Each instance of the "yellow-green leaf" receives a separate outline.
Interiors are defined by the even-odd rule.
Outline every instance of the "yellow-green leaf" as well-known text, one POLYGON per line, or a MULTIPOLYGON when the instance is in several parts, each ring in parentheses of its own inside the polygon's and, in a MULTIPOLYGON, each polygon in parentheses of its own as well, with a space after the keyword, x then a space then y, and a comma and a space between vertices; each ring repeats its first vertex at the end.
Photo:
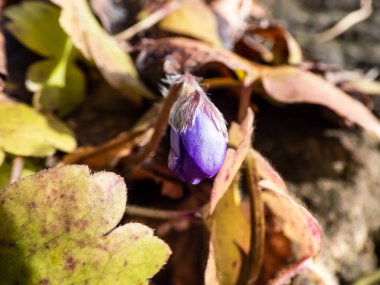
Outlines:
POLYGON ((51 285, 86 284, 132 284, 148 284, 148 279, 158 272, 170 255, 170 249, 165 243, 153 235, 153 230, 141 224, 131 223, 115 228, 123 216, 125 210, 127 194, 126 187, 122 177, 110 172, 102 172, 91 175, 87 166, 72 165, 53 168, 25 178, 5 188, 0 194, 0 213, 2 220, 0 227, 0 274, 3 284, 47 284, 51 285))
POLYGON ((27 86, 29 90, 35 92, 35 95, 33 99, 34 105, 39 109, 50 111, 54 111, 57 110, 59 115, 66 115, 74 109, 84 100, 85 86, 85 78, 82 72, 75 64, 71 64, 63 59, 62 57, 61 60, 46 60, 37 62, 30 66, 27 73, 27 86))
POLYGON ((72 152, 76 147, 76 141, 71 131, 62 122, 51 115, 44 116, 25 104, 4 102, 0 102, 0 150, 16 155, 42 157, 52 155, 57 149, 66 152, 72 152))
POLYGON ((151 93, 142 83, 139 79, 132 60, 129 55, 124 52, 117 43, 100 25, 93 14, 86 0, 50 0, 54 3, 61 7, 60 24, 72 40, 74 44, 88 60, 93 60, 107 81, 114 87, 119 90, 129 99, 136 104, 140 103, 143 97, 152 97, 151 93))
POLYGON ((164 30, 193 37, 210 43, 216 46, 222 46, 221 40, 218 31, 216 17, 209 6, 202 1, 198 0, 185 1, 180 8, 171 13, 159 23, 159 27, 164 30))
POLYGON ((60 10, 51 4, 34 1, 29 1, 19 5, 15 5, 6 10, 6 14, 11 20, 7 27, 12 34, 17 38, 26 46, 41 55, 49 57, 48 59, 37 62, 30 66, 27 73, 26 85, 29 91, 34 92, 33 101, 36 108, 45 111, 57 111, 59 115, 65 115, 72 111, 83 101, 85 89, 85 78, 81 71, 75 64, 75 59, 79 54, 59 24, 59 20, 60 10))
POLYGON ((5 159, 5 153, 4 152, 0 150, 0 168, 3 163, 5 159))
POLYGON ((58 8, 52 5, 38 1, 29 1, 18 5, 14 5, 5 10, 4 13, 11 21, 6 26, 9 31, 24 45, 38 54, 45 56, 54 56, 58 54, 61 54, 67 37, 57 21, 60 12, 58 8))
POLYGON ((213 250, 209 252, 208 264, 206 270, 206 280, 210 281, 208 285, 235 285, 238 279, 242 263, 242 251, 248 251, 249 241, 250 235, 248 222, 245 217, 241 205, 241 200, 237 181, 235 181, 219 201, 211 218, 210 227, 211 232, 210 245, 213 250))

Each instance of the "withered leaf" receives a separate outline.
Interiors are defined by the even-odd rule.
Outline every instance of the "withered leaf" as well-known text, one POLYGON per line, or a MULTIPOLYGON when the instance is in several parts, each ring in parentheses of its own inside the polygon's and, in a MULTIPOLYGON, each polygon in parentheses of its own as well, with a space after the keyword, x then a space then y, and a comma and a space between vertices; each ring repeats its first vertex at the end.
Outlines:
POLYGON ((120 158, 127 156, 132 152, 135 146, 147 144, 146 143, 150 140, 154 129, 150 128, 143 131, 132 131, 121 133, 115 138, 99 146, 95 147, 90 146, 78 148, 75 152, 67 155, 63 158, 63 163, 69 164, 78 163, 89 165, 93 170, 109 169, 116 165, 120 158))
POLYGON ((251 76, 260 75, 265 90, 271 98, 279 102, 288 104, 303 103, 317 104, 328 108, 344 118, 349 120, 357 124, 370 133, 380 139, 380 123, 372 113, 363 105, 339 89, 313 73, 289 66, 270 67, 257 64, 241 57, 229 51, 212 47, 201 42, 183 38, 166 38, 153 41, 148 41, 143 47, 143 52, 139 55, 138 65, 140 69, 149 68, 147 62, 164 61, 164 70, 168 73, 180 72, 186 70, 195 70, 208 63, 213 62, 219 62, 236 71, 242 71, 251 76))
POLYGON ((273 182, 266 180, 262 180, 259 185, 265 190, 263 193, 263 199, 267 208, 266 223, 268 229, 266 233, 265 244, 265 252, 263 266, 259 281, 266 285, 271 280, 276 284, 284 284, 275 280, 283 280, 288 281, 288 277, 293 277, 301 268, 304 261, 314 257, 319 252, 321 245, 322 231, 317 221, 301 204, 288 194, 286 189, 279 189, 273 182))
POLYGON ((211 232, 210 243, 210 248, 205 276, 208 285, 235 285, 238 279, 242 263, 242 251, 246 252, 248 251, 250 235, 248 222, 241 206, 241 199, 238 185, 238 179, 235 179, 218 203, 212 215, 209 227, 211 232))
POLYGON ((281 67, 267 67, 262 70, 262 82, 266 91, 271 98, 279 102, 288 104, 301 103, 310 103, 325 106, 344 118, 354 122, 373 135, 380 139, 380 124, 376 117, 362 104, 351 97, 336 87, 330 84, 318 76, 312 73, 298 69, 294 67, 283 66, 281 67))
POLYGON ((184 1, 180 7, 180 8, 171 13, 158 24, 161 29, 180 34, 190 36, 198 39, 203 40, 216 46, 222 46, 219 36, 215 15, 211 9, 204 1, 198 0, 193 0, 191 1, 184 1))

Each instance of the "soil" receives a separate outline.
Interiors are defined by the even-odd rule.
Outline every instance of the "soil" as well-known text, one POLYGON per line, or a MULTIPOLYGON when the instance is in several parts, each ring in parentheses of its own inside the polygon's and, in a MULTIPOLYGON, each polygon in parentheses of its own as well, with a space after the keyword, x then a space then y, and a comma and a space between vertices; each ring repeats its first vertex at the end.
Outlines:
MULTIPOLYGON (((320 108, 303 105, 283 107, 279 106, 275 107, 258 100, 259 112, 256 121, 256 148, 268 157, 275 167, 283 176, 292 192, 304 202, 321 223, 325 233, 323 249, 317 260, 338 279, 340 284, 349 284, 379 267, 378 256, 380 245, 380 161, 379 142, 357 129, 340 128, 325 116, 320 108)), ((302 46, 306 57, 334 64, 347 69, 360 67, 366 70, 380 66, 380 34, 378 30, 380 23, 380 2, 374 1, 374 13, 368 20, 354 27, 338 38, 322 45, 315 45, 315 32, 321 31, 331 26, 348 13, 358 8, 360 1, 298 0, 265 0, 275 18, 280 19, 287 23, 288 28, 302 46)), ((380 104, 375 98, 375 107, 380 104)))

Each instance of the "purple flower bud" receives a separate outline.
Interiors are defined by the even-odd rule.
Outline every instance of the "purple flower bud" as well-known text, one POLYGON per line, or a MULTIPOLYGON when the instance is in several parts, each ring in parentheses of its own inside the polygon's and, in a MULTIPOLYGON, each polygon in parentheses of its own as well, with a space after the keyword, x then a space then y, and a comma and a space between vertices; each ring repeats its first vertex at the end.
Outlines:
POLYGON ((181 85, 181 91, 178 99, 171 109, 170 117, 169 121, 172 128, 170 136, 171 147, 168 164, 170 169, 179 176, 183 180, 193 184, 196 184, 206 178, 210 178, 216 175, 223 163, 225 158, 227 147, 227 133, 226 124, 222 114, 209 99, 198 83, 197 78, 188 73, 184 75, 177 75, 171 79, 172 83, 181 85))

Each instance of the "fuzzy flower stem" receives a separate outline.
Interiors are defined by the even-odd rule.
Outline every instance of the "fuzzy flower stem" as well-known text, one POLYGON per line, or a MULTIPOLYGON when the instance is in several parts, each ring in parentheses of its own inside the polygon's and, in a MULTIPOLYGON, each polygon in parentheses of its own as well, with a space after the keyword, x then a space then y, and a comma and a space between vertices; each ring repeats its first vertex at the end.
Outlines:
POLYGON ((135 166, 145 161, 150 155, 155 153, 158 147, 167 127, 169 118, 170 111, 173 105, 176 101, 179 95, 180 85, 176 84, 172 85, 166 98, 163 104, 161 112, 155 126, 154 132, 152 136, 152 140, 147 144, 145 148, 132 159, 130 164, 135 166))

